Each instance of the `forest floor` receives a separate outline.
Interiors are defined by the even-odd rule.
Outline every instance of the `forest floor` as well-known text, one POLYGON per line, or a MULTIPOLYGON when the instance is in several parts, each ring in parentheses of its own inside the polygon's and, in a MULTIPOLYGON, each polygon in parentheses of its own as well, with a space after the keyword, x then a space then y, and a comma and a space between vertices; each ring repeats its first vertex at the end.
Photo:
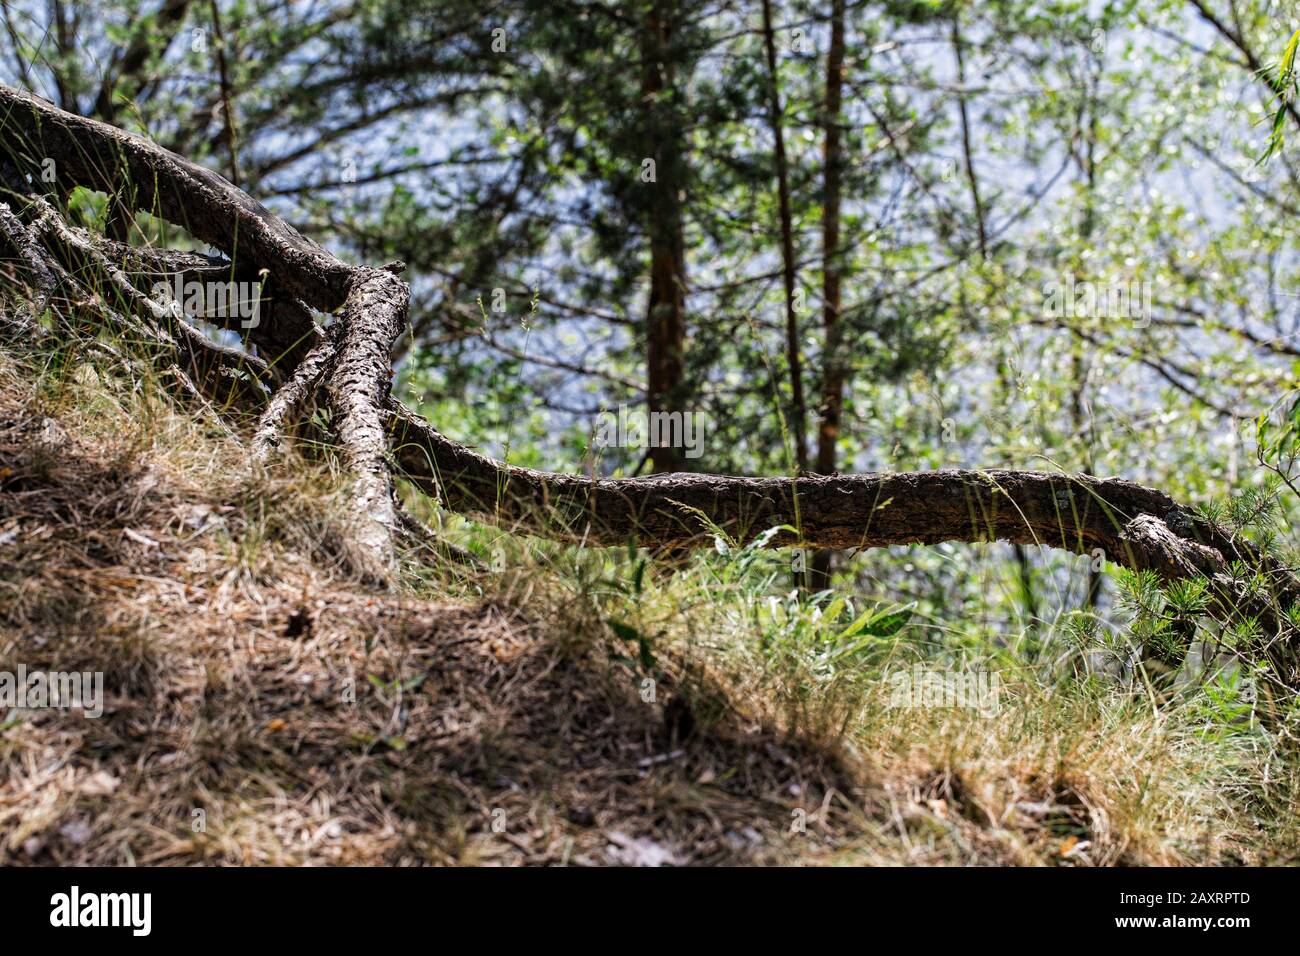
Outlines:
POLYGON ((0 350, 0 670, 103 672, 103 716, 56 709, 0 711, 0 864, 690 864, 853 863, 1030 864, 1261 863, 1296 860, 1294 767, 1253 734, 1199 738, 1192 723, 1136 705, 1025 691, 1000 718, 886 712, 861 682, 809 689, 790 672, 760 685, 743 629, 726 628, 727 594, 706 609, 680 576, 637 571, 635 590, 655 592, 637 622, 698 622, 708 640, 656 625, 654 650, 629 651, 574 563, 512 564, 512 572, 466 569, 439 557, 410 555, 409 580, 397 594, 371 591, 350 575, 337 547, 346 499, 327 465, 296 459, 260 469, 211 421, 176 410, 157 383, 110 376, 86 363, 22 359, 0 350))

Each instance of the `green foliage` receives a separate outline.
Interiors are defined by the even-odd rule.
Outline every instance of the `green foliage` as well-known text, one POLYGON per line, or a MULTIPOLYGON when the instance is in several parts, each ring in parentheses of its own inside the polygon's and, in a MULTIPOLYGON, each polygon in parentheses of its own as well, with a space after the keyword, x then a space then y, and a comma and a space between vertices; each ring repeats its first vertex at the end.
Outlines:
POLYGON ((1300 44, 1300 30, 1296 30, 1288 40, 1278 61, 1263 73, 1271 84, 1275 97, 1276 105, 1270 120, 1270 133, 1265 150, 1259 160, 1260 165, 1266 162, 1284 146, 1288 109, 1293 103, 1300 88, 1295 67, 1296 50, 1300 44))
POLYGON ((1202 684, 1202 693, 1196 697, 1191 707, 1192 718, 1202 723, 1202 735, 1207 738, 1221 740, 1233 735, 1257 729, 1256 713, 1257 697, 1256 684, 1264 675, 1253 675, 1241 667, 1217 670, 1210 679, 1202 684))

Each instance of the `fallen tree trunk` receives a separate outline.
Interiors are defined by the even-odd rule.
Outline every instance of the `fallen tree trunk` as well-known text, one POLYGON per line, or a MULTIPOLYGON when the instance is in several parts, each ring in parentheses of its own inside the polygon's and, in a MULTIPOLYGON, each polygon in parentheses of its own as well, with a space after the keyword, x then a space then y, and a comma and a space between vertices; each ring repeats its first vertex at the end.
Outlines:
MULTIPOLYGON (((290 414, 309 399, 323 392, 352 480, 359 568, 377 581, 393 580, 393 536, 399 525, 389 459, 411 482, 452 509, 488 517, 518 530, 597 545, 635 544, 680 550, 708 542, 714 526, 741 542, 779 525, 771 546, 852 548, 997 540, 1091 554, 1168 581, 1196 577, 1210 582, 1213 614, 1225 623, 1253 617, 1266 636, 1257 652, 1273 664, 1274 678, 1292 689, 1300 684, 1291 612, 1300 597, 1300 580, 1285 565, 1181 506, 1165 493, 1122 480, 1026 471, 966 471, 758 478, 673 473, 638 479, 591 479, 507 466, 452 441, 391 397, 389 350, 403 327, 410 293, 397 264, 380 269, 343 263, 216 174, 122 130, 66 113, 31 95, 0 86, 0 159, 21 177, 8 191, 18 213, 0 218, 0 242, 13 247, 42 297, 48 299, 59 262, 45 240, 50 213, 34 172, 54 158, 63 191, 73 184, 110 191, 130 208, 164 218, 221 250, 226 260, 161 250, 138 249, 55 229, 118 287, 158 271, 266 275, 286 306, 246 333, 251 346, 275 350, 276 368, 251 360, 252 377, 276 388, 253 393, 262 413, 252 437, 251 455, 264 458, 275 449, 290 414), (329 334, 314 324, 308 308, 339 313, 329 334)), ((222 350, 199 335, 167 328, 149 304, 119 290, 139 321, 180 350, 222 350)), ((211 366, 231 373, 228 360, 211 366)), ((64 286, 77 283, 63 271, 64 286)), ((202 377, 203 363, 189 363, 202 377)))

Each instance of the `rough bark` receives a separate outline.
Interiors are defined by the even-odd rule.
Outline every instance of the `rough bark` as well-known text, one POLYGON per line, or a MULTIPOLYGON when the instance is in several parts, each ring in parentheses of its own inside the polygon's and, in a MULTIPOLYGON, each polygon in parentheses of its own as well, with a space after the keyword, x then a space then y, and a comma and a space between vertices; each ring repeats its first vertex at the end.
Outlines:
POLYGON ((151 247, 133 246, 101 237, 93 237, 98 248, 108 260, 118 265, 136 286, 148 291, 158 282, 247 282, 261 284, 259 323, 246 329, 237 318, 214 316, 209 319, 210 324, 231 329, 240 333, 272 370, 294 369, 322 339, 322 331, 315 323, 311 309, 302 302, 282 292, 271 277, 247 261, 233 262, 223 257, 151 247))
POLYGON ((206 397, 221 404, 247 409, 257 405, 263 385, 271 382, 270 370, 258 358, 209 342, 199 332, 135 285, 125 271, 106 253, 102 241, 85 231, 66 224, 49 203, 37 196, 27 196, 31 234, 44 238, 65 272, 90 277, 99 294, 121 304, 122 325, 185 371, 192 382, 205 382, 206 388, 198 388, 206 397))
POLYGON ((331 404, 337 413, 337 428, 345 462, 352 477, 355 535, 368 565, 363 570, 371 576, 385 581, 395 572, 392 540, 397 524, 391 475, 386 459, 387 441, 382 414, 389 398, 390 352, 405 323, 408 295, 407 285, 393 273, 377 269, 359 269, 355 285, 339 317, 343 329, 337 359, 327 386, 331 404))
POLYGON ((251 443, 254 456, 264 461, 280 448, 281 438, 289 419, 310 397, 333 366, 338 354, 340 344, 337 332, 341 326, 323 338, 306 354, 288 379, 271 397, 267 406, 260 416, 251 443))
POLYGON ((61 189, 77 185, 119 195, 129 183, 132 207, 183 227, 196 238, 217 247, 233 261, 245 259, 269 269, 286 293, 325 313, 339 309, 351 289, 355 268, 334 257, 214 172, 186 160, 138 136, 95 120, 71 114, 36 96, 0 85, 0 146, 20 169, 39 175, 44 160, 51 159, 61 189))
POLYGON ((1297 687, 1295 631, 1285 613, 1300 597, 1300 580, 1284 565, 1187 510, 1163 492, 1120 479, 1026 471, 949 470, 911 473, 755 478, 680 473, 633 479, 591 479, 503 465, 447 438, 406 408, 390 403, 388 417, 396 463, 409 480, 453 510, 483 516, 512 529, 595 546, 637 545, 674 551, 711 545, 715 524, 737 542, 749 542, 767 529, 785 526, 767 545, 837 549, 1000 541, 1090 555, 1100 549, 1110 561, 1133 570, 1154 572, 1163 582, 1205 576, 1215 597, 1211 613, 1226 623, 1254 617, 1268 636, 1260 652, 1273 661, 1278 679, 1297 687), (1233 564, 1256 570, 1265 585, 1262 594, 1243 583, 1233 564))
POLYGON ((0 203, 0 238, 27 271, 33 284, 33 312, 38 315, 46 310, 58 286, 58 280, 54 272, 47 253, 42 249, 37 239, 20 219, 10 209, 7 203, 0 203))
POLYGON ((595 479, 508 466, 451 441, 404 407, 389 403, 388 418, 396 460, 406 476, 454 510, 488 516, 523 529, 600 545, 619 545, 633 538, 646 547, 698 546, 709 541, 711 523, 742 544, 773 526, 790 525, 770 542, 773 547, 799 545, 839 549, 966 541, 1004 541, 1088 553, 1100 547, 1112 561, 1133 568, 1175 571, 1200 552, 1195 535, 1232 556, 1246 553, 1215 529, 1197 519, 1162 492, 1119 479, 1025 471, 946 470, 925 472, 758 478, 678 473, 631 479, 595 479), (1190 536, 1163 560, 1152 548, 1150 531, 1140 533, 1141 546, 1130 554, 1130 522, 1144 515, 1184 523, 1190 536), (801 519, 798 532, 793 528, 797 497, 801 519))
MULTIPOLYGON (((682 214, 679 194, 681 187, 681 144, 670 116, 669 102, 674 94, 672 69, 668 59, 668 45, 673 25, 671 3, 657 0, 646 15, 642 41, 642 89, 645 126, 655 167, 655 181, 645 185, 655 192, 648 209, 650 269, 646 324, 647 404, 649 414, 682 412, 685 338, 685 262, 682 214)), ((647 452, 655 471, 673 471, 686 467, 683 448, 652 445, 647 452)))

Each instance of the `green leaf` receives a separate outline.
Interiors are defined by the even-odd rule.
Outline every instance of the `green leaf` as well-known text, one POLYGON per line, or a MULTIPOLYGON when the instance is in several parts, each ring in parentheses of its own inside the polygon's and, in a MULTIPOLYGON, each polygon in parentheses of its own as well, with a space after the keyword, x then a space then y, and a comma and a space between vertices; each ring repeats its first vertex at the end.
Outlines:
POLYGON ((883 610, 873 609, 861 615, 836 637, 836 642, 855 638, 832 652, 824 659, 827 664, 835 663, 859 653, 875 642, 894 636, 910 621, 916 605, 914 601, 906 605, 889 607, 883 610))
POLYGON ((846 606, 846 601, 842 598, 836 598, 822 611, 822 619, 828 622, 832 622, 836 619, 846 606))
POLYGON ((871 637, 882 638, 893 636, 908 623, 916 606, 915 601, 906 605, 896 606, 882 610, 875 608, 863 613, 835 637, 837 642, 864 633, 871 637))
POLYGON ((638 629, 622 622, 614 621, 610 621, 609 624, 611 628, 617 636, 625 640, 639 640, 641 635, 638 629))
POLYGON ((646 672, 654 669, 656 665, 656 659, 650 642, 644 635, 638 635, 637 639, 639 654, 639 660, 642 667, 646 672))
POLYGON ((610 621, 609 626, 619 638, 629 641, 635 641, 638 648, 638 657, 641 667, 647 671, 651 670, 657 665, 650 639, 636 628, 623 622, 615 621, 610 621))

